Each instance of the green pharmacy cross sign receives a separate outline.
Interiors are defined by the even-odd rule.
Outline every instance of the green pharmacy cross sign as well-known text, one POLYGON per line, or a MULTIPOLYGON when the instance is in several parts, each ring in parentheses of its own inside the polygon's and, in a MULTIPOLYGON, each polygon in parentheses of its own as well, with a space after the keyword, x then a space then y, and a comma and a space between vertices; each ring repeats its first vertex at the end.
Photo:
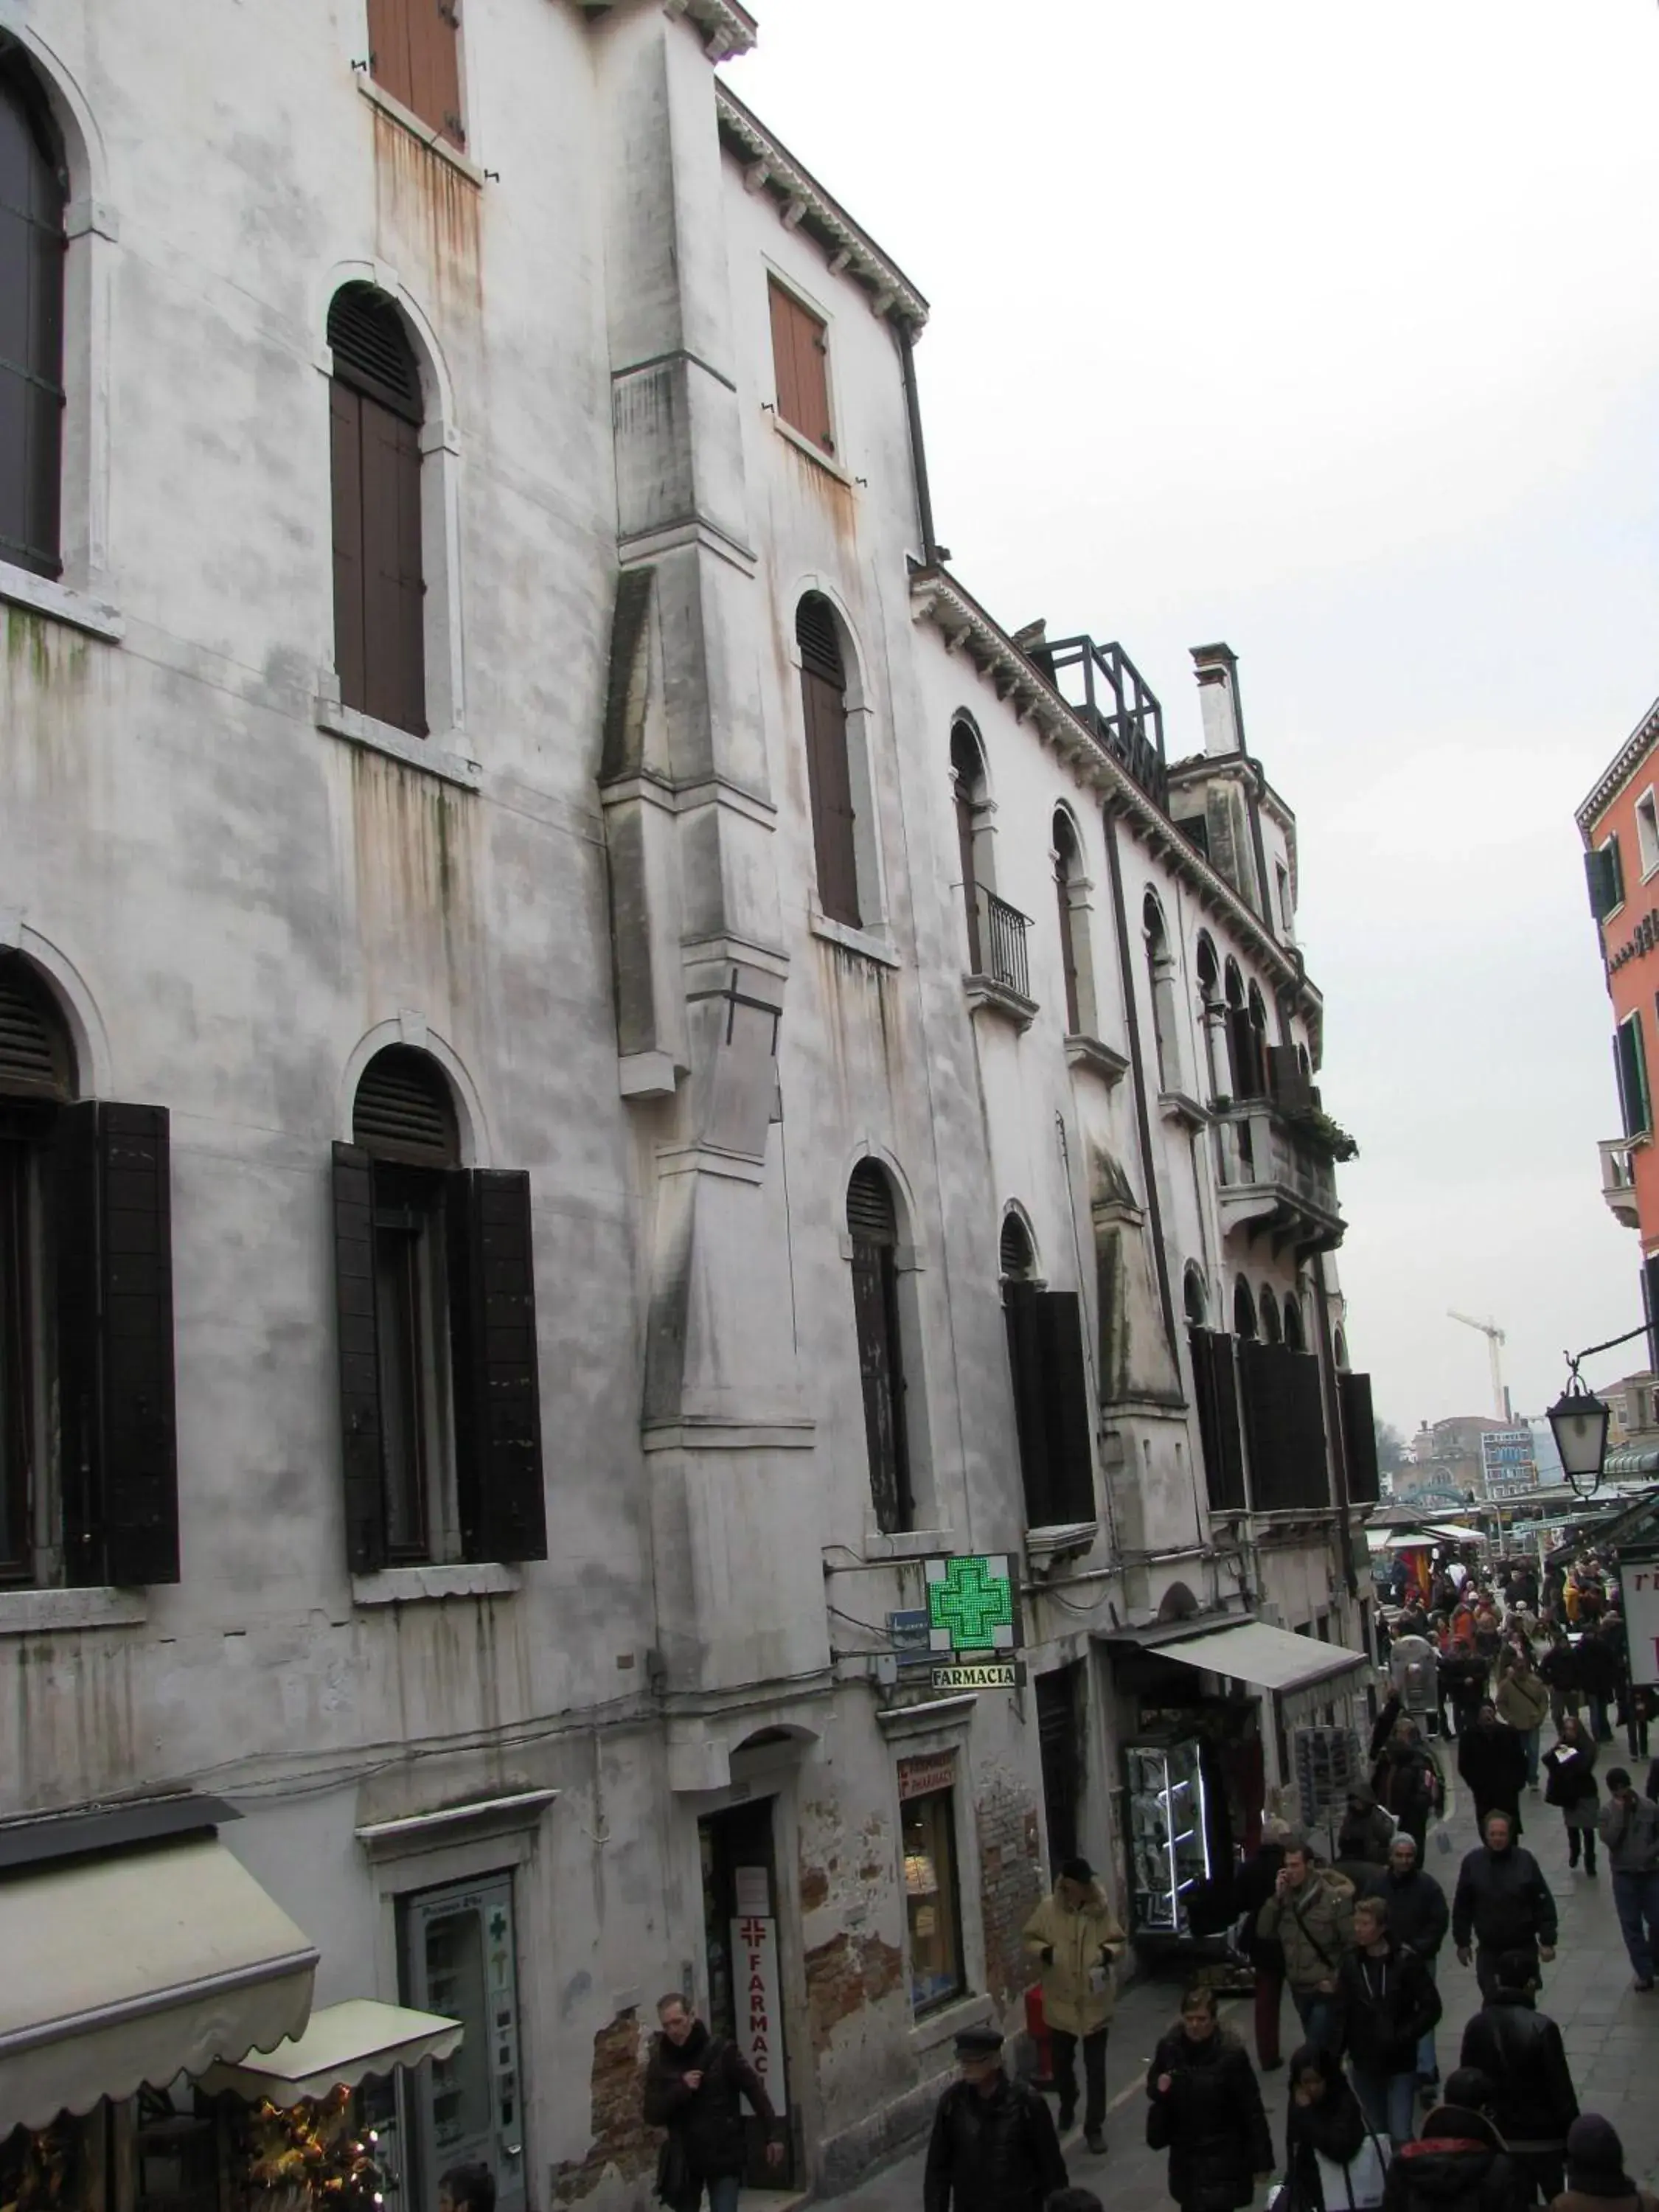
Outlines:
POLYGON ((1013 1655, 1018 1642, 1017 1610, 1011 1558, 1006 1555, 954 1555, 928 1559, 925 1567, 929 1647, 933 1657, 932 1686, 947 1689, 1018 1686, 1020 1668, 1013 1655))

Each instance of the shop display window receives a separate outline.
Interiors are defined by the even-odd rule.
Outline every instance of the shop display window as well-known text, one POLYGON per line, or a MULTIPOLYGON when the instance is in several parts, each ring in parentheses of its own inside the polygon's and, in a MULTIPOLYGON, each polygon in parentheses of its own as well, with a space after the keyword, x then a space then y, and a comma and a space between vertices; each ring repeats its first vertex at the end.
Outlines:
POLYGON ((410 2072, 403 2099, 404 2124, 381 2112, 373 2115, 388 2158, 398 2153, 387 2206, 405 2212, 435 2199, 438 2177, 454 2165, 481 2160, 496 2179, 498 2212, 524 2212, 525 2160, 516 1987, 516 1942, 512 1880, 504 1877, 413 1895, 405 1901, 404 1930, 404 1998, 416 2008, 464 2022, 464 2040, 447 2060, 427 2060, 410 2072))
POLYGON ((1188 1932, 1190 1893, 1211 1874, 1204 1784, 1199 1744, 1189 1740, 1164 1747, 1134 1746, 1127 1752, 1132 1881, 1133 1933, 1178 1936, 1188 1932))
POLYGON ((919 2014, 962 1994, 964 1989, 955 1836, 955 1790, 947 1786, 904 1799, 902 1804, 902 1840, 913 2008, 919 2014))

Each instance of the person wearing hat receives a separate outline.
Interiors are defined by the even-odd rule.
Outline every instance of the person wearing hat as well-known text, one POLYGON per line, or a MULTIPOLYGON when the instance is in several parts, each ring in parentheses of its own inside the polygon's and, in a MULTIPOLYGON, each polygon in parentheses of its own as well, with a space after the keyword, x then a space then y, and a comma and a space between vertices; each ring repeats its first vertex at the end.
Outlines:
POLYGON ((1611 2123, 1600 2114, 1583 2113, 1571 2124, 1566 2142, 1566 2190, 1553 2201, 1548 2212, 1659 2212, 1659 2197, 1638 2186, 1625 2170, 1625 2154, 1621 2140, 1611 2123))
POLYGON ((1447 2078, 1444 2100, 1425 2115, 1419 2138, 1403 2146, 1389 2165, 1383 2195, 1383 2212, 1526 2212, 1531 2200, 1530 2181, 1510 2154, 1490 2112, 1493 2093, 1492 2081, 1478 2069, 1458 2067, 1447 2078))
POLYGON ((1106 2110, 1105 2067, 1109 2027, 1115 2006, 1114 1966, 1127 1948, 1127 1938, 1086 1858, 1073 1857, 1063 1863, 1053 1893, 1035 1909, 1023 1929, 1024 1948, 1041 1963, 1043 2010, 1054 2051, 1054 2074, 1059 2094, 1058 2126, 1063 2134, 1072 2124, 1077 2101, 1076 2057, 1081 2042, 1085 2088, 1084 2120, 1085 2142, 1092 2153, 1103 2152, 1106 2110))
POLYGON ((960 2076, 943 2094, 936 2111, 923 2173, 924 2212, 1040 2212, 1053 2192, 1069 2187, 1069 2176, 1047 2102, 1034 2089, 1010 2080, 1002 2063, 1003 2036, 988 2025, 959 2030, 954 2040, 960 2076))

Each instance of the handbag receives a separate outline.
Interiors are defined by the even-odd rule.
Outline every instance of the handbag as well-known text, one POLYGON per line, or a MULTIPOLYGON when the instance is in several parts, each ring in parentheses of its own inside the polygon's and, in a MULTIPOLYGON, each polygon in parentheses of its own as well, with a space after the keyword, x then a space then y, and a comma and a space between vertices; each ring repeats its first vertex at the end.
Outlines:
POLYGON ((1368 2128, 1364 2142, 1346 2165, 1341 2165, 1315 2150, 1326 2212, 1375 2212, 1382 2204, 1389 2160, 1376 2134, 1368 2128))
POLYGON ((691 2194, 692 2185, 689 2159, 683 2135, 678 2130, 670 2129, 659 2149, 653 2192, 654 2196, 666 2204, 683 2203, 691 2194))

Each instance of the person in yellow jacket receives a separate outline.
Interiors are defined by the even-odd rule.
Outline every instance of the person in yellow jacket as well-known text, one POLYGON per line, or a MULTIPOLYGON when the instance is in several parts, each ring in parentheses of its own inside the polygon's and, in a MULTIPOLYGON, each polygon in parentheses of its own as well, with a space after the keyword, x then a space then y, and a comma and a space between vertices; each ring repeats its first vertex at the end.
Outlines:
POLYGON ((1127 1948, 1127 1937, 1085 1858, 1075 1857, 1064 1862, 1053 1893, 1036 1907, 1022 1931, 1025 1950, 1041 1962, 1043 2010, 1053 2047, 1054 2079, 1059 2091, 1058 2127, 1063 2134, 1072 2124, 1077 2101, 1076 2058, 1079 2043, 1082 2045, 1085 2091, 1084 2136, 1091 2153, 1103 2152, 1106 2110, 1105 2068, 1108 2031, 1115 2004, 1114 1966, 1127 1948))

